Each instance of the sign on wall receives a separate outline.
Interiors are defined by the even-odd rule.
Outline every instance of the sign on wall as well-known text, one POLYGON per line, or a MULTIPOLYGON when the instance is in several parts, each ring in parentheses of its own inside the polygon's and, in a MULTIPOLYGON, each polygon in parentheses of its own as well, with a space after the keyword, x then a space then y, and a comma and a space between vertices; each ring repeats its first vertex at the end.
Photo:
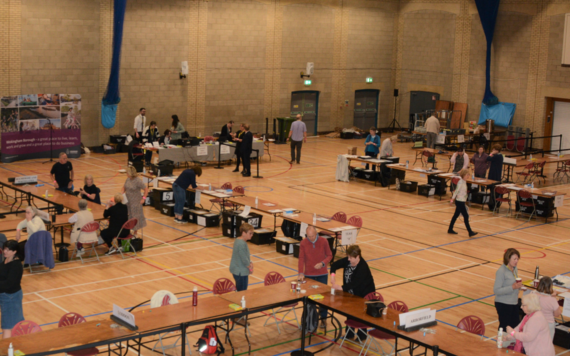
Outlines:
POLYGON ((29 94, 16 96, 8 96, 0 98, 1 148, 1 161, 6 163, 24 159, 39 158, 50 158, 50 151, 53 146, 53 157, 57 158, 60 152, 66 152, 70 158, 76 158, 80 156, 81 134, 81 94, 29 94))

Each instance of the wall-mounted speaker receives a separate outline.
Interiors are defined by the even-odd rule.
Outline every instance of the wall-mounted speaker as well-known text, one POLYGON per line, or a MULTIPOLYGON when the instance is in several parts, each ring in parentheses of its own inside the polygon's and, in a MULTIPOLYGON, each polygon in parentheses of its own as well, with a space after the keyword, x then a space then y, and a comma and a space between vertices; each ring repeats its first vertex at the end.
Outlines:
POLYGON ((398 89, 394 89, 394 97, 398 97, 399 93, 399 90, 398 89))

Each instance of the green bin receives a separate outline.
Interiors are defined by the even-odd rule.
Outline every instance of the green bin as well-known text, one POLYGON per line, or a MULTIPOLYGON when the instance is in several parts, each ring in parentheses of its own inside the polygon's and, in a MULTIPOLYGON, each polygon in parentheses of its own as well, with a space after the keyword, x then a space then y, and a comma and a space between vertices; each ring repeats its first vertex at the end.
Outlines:
POLYGON ((285 118, 276 118, 278 122, 278 138, 276 142, 274 143, 279 143, 283 144, 286 143, 292 123, 296 120, 295 118, 287 117, 285 118))

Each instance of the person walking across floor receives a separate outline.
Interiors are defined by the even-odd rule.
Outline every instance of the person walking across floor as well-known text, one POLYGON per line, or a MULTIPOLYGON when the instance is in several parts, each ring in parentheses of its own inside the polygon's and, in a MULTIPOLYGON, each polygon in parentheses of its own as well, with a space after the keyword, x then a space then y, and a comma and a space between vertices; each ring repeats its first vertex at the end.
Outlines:
POLYGON ((522 286, 522 281, 517 281, 518 275, 518 269, 517 267, 520 257, 519 251, 513 248, 509 248, 504 252, 503 259, 503 263, 499 268, 496 273, 493 291, 495 295, 495 300, 494 302, 498 316, 499 322, 499 328, 506 330, 507 326, 514 328, 520 323, 519 312, 518 296, 522 286))
POLYGON ((247 290, 248 286, 248 276, 253 273, 253 264, 250 258, 250 252, 247 243, 252 238, 254 231, 253 226, 247 223, 242 223, 239 229, 240 233, 240 237, 236 238, 234 242, 231 260, 229 269, 233 276, 235 281, 237 291, 247 290))
MULTIPOLYGON (((304 280, 305 277, 327 285, 328 281, 328 271, 326 267, 332 259, 332 253, 327 239, 319 236, 316 230, 312 225, 306 228, 306 239, 301 240, 299 253, 298 266, 299 280, 304 280)), ((320 307, 319 312, 321 321, 320 326, 322 328, 326 328, 327 322, 326 324, 327 309, 320 307)))
MULTIPOLYGON (((187 223, 187 221, 183 219, 184 206, 186 202, 186 194, 188 187, 197 188, 196 180, 196 176, 200 177, 202 173, 202 168, 197 165, 189 169, 184 170, 178 177, 172 185, 173 189, 175 203, 174 210, 175 217, 174 221, 177 223, 187 223)), ((193 202, 187 202, 192 206, 193 206, 193 202)))
POLYGON ((431 149, 435 148, 435 144, 437 140, 437 137, 440 131, 440 123, 438 118, 436 112, 433 112, 431 116, 426 120, 425 124, 426 132, 427 148, 431 148, 431 149))
POLYGON ((295 160, 300 165, 301 151, 303 142, 307 143, 306 142, 307 134, 306 124, 302 121, 302 115, 298 114, 296 117, 296 121, 292 123, 290 130, 288 139, 290 140, 291 150, 291 161, 288 163, 292 164, 295 160))
POLYGON ((127 205, 130 219, 135 218, 138 220, 137 224, 133 229, 133 235, 136 236, 136 232, 140 229, 144 228, 147 225, 143 210, 143 205, 146 199, 148 192, 148 187, 139 177, 135 167, 129 166, 127 169, 127 176, 128 176, 122 189, 122 193, 125 194, 127 201, 127 205), (145 192, 141 196, 141 190, 145 192))
POLYGON ((2 335, 4 339, 12 337, 12 330, 16 324, 24 320, 22 303, 23 299, 23 294, 21 286, 21 282, 23 274, 23 266, 17 255, 18 249, 18 242, 14 240, 8 240, 3 245, 3 250, 4 260, 0 265, 0 307, 2 335))
POLYGON ((243 164, 243 170, 242 175, 245 177, 251 177, 251 167, 250 158, 252 151, 253 140, 253 136, 249 129, 249 125, 243 124, 244 132, 241 139, 241 152, 243 164))
POLYGON ((244 128, 244 124, 240 124, 240 130, 239 130, 233 135, 232 136, 232 141, 235 142, 235 148, 236 164, 236 168, 232 171, 235 172, 239 172, 240 163, 242 158, 241 156, 242 137, 245 131, 244 128))
POLYGON ((135 133, 135 137, 140 141, 141 141, 145 123, 146 122, 146 118, 145 113, 146 115, 146 109, 144 108, 140 108, 139 113, 140 114, 136 116, 134 120, 134 126, 133 126, 135 133))
POLYGON ((455 223, 460 214, 463 216, 464 222, 470 238, 478 234, 472 230, 469 223, 469 215, 467 211, 466 202, 468 196, 468 192, 466 179, 468 179, 470 173, 468 169, 462 169, 458 172, 461 178, 458 183, 450 201, 451 206, 455 203, 456 208, 448 229, 448 234, 458 234, 453 229, 455 223))
MULTIPOLYGON (((380 137, 377 133, 375 127, 371 127, 369 130, 369 134, 365 140, 365 156, 370 156, 371 158, 376 159, 378 155, 381 142, 380 137)), ((376 165, 372 164, 372 170, 375 170, 376 165)), ((366 163, 366 169, 368 170, 370 165, 366 163)))

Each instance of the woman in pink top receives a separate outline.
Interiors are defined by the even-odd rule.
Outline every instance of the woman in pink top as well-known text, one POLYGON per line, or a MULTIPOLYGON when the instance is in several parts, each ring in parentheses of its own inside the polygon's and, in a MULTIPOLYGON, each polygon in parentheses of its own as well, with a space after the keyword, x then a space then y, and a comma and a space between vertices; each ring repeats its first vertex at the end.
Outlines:
POLYGON ((552 279, 546 276, 541 278, 539 284, 537 288, 540 302, 541 310, 547 320, 551 338, 553 339, 555 330, 555 317, 559 317, 562 312, 557 300, 553 295, 553 286, 552 279))
POLYGON ((554 356, 555 352, 552 340, 549 333, 548 324, 541 310, 538 294, 534 293, 530 293, 522 296, 522 308, 526 315, 521 322, 516 328, 507 327, 507 338, 511 340, 516 340, 515 351, 522 352, 523 348, 527 355, 532 356, 554 356))

